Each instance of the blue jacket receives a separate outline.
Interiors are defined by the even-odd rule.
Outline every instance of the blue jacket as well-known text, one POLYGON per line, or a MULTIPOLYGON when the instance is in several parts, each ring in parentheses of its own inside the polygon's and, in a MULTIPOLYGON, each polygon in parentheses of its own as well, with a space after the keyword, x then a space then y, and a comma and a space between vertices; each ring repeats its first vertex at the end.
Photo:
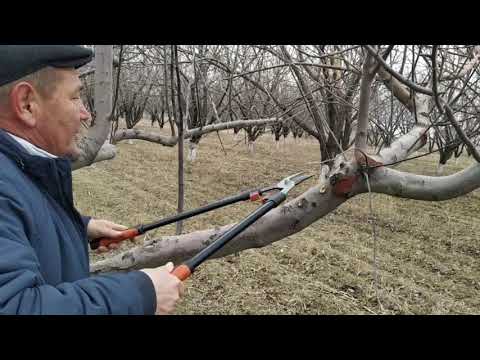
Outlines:
POLYGON ((28 154, 20 145, 0 128, 0 314, 154 314, 156 306, 156 298, 153 284, 147 275, 139 271, 89 276, 89 257, 86 230, 89 218, 81 216, 73 205, 71 164, 69 160, 62 158, 52 159, 28 154))

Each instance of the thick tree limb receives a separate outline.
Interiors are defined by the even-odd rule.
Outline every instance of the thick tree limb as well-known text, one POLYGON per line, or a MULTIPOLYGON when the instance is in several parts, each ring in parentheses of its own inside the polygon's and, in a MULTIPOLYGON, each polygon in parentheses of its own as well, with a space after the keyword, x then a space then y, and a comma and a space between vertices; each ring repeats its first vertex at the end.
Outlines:
MULTIPOLYGON (((272 117, 271 119, 240 120, 215 124, 185 131, 184 135, 184 139, 188 139, 194 136, 200 136, 212 132, 236 128, 243 128, 249 126, 259 126, 282 122, 283 121, 272 117)), ((166 146, 174 147, 179 139, 175 136, 166 136, 145 131, 138 129, 121 129, 114 135, 114 141, 117 142, 128 139, 138 139, 156 143, 166 146)))
POLYGON ((387 168, 377 168, 370 177, 372 192, 381 193, 404 198, 429 201, 439 201, 451 199, 464 195, 480 187, 480 164, 475 164, 460 172, 448 176, 438 177, 425 176, 407 173, 387 168))
POLYGON ((430 97, 429 95, 421 94, 416 94, 412 97, 409 90, 382 67, 378 68, 378 74, 381 78, 386 84, 386 86, 401 103, 414 115, 416 111, 416 117, 419 125, 427 127, 430 121, 428 115, 428 105, 430 97), (415 106, 414 103, 414 99, 415 101, 415 106))
POLYGON ((97 155, 94 160, 93 163, 109 160, 113 159, 116 155, 117 150, 115 145, 108 143, 110 142, 105 142, 98 152, 97 155))
POLYGON ((81 155, 76 161, 72 163, 72 169, 78 169, 82 167, 87 166, 93 163, 98 153, 108 136, 110 128, 110 123, 109 119, 112 107, 112 74, 113 52, 112 45, 98 45, 95 49, 95 67, 96 71, 95 76, 95 107, 97 114, 94 125, 88 129, 87 133, 81 140, 79 144, 81 151, 81 155))
MULTIPOLYGON (((404 159, 411 154, 421 148, 425 145, 427 141, 427 137, 426 128, 423 126, 415 126, 410 132, 402 136, 394 141, 390 147, 382 149, 379 153, 380 157, 379 161, 384 164, 388 164, 404 159)), ((376 158, 375 156, 372 157, 376 158)))
MULTIPOLYGON (((246 249, 263 247, 298 232, 332 211, 345 201, 345 198, 334 196, 329 189, 322 193, 319 186, 315 186, 293 200, 273 210, 255 223, 217 253, 214 257, 222 257, 246 249)), ((146 267, 153 267, 161 265, 168 261, 178 263, 194 255, 207 246, 220 234, 224 232, 234 224, 230 224, 221 228, 199 231, 179 236, 167 236, 146 242, 145 245, 133 248, 118 255, 98 262, 92 265, 91 273, 131 269, 140 269, 146 267)))
POLYGON ((407 90, 402 83, 392 76, 393 68, 390 73, 385 70, 384 61, 378 70, 378 74, 387 85, 387 87, 393 94, 411 113, 416 115, 417 125, 408 133, 395 140, 389 148, 385 148, 380 152, 381 162, 385 164, 395 162, 406 157, 410 154, 418 150, 426 144, 428 135, 427 132, 429 128, 430 121, 428 113, 430 96, 423 94, 414 94, 414 97, 410 96, 410 91, 407 90))
POLYGON ((166 136, 138 129, 119 129, 115 134, 113 138, 113 142, 117 143, 124 140, 130 139, 134 139, 143 140, 171 147, 175 146, 177 144, 178 138, 177 136, 166 136))
POLYGON ((390 147, 382 149, 379 154, 381 159, 380 160, 383 164, 387 164, 395 162, 405 158, 425 145, 428 139, 428 107, 429 97, 425 95, 421 94, 417 96, 417 104, 416 109, 418 122, 416 126, 406 134, 393 141, 390 147))
POLYGON ((414 111, 413 102, 408 89, 381 66, 378 70, 378 74, 385 84, 388 89, 393 92, 393 94, 412 114, 414 111))
POLYGON ((280 123, 284 121, 276 118, 270 118, 268 119, 244 120, 240 120, 209 125, 202 128, 194 129, 187 130, 185 133, 185 137, 188 138, 195 136, 202 135, 212 132, 217 131, 232 129, 235 127, 239 127, 243 128, 249 126, 256 126, 269 125, 275 123, 280 123))

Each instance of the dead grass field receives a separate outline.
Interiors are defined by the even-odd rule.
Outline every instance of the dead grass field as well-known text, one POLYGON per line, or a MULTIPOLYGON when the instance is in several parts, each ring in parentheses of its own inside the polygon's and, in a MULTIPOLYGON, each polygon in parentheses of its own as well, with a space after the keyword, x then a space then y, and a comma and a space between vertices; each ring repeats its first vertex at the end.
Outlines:
MULTIPOLYGON (((178 309, 179 314, 480 314, 480 190, 463 197, 443 202, 428 202, 400 199, 378 194, 373 195, 373 205, 377 220, 377 252, 379 283, 378 292, 381 305, 376 300, 373 266, 373 244, 371 226, 368 222, 368 195, 362 195, 350 200, 335 211, 299 233, 261 249, 254 249, 204 263, 188 281, 186 295, 178 309)), ((119 155, 113 160, 74 172, 75 204, 83 213, 112 220, 128 226, 149 222, 175 213, 177 197, 177 149, 136 140, 131 145, 124 141, 118 145, 119 155)), ((251 157, 242 138, 235 141, 231 132, 220 135, 227 154, 223 152, 218 136, 214 133, 202 139, 195 164, 187 164, 185 173, 186 209, 194 208, 249 188, 269 185, 294 172, 318 169, 318 142, 290 139, 277 151, 272 136, 265 136, 256 143, 256 153, 251 157)), ((228 207, 183 222, 185 232, 226 224, 239 220, 258 205, 245 203, 228 207)), ((434 175, 438 155, 433 155, 401 164, 400 169, 422 174, 434 175)), ((463 157, 458 163, 450 162, 445 169, 445 174, 456 172, 472 162, 463 157)), ((149 237, 175 233, 173 224, 145 235, 149 237)), ((296 196, 310 185, 303 184, 291 195, 296 196)), ((101 257, 91 253, 92 262, 101 257)))

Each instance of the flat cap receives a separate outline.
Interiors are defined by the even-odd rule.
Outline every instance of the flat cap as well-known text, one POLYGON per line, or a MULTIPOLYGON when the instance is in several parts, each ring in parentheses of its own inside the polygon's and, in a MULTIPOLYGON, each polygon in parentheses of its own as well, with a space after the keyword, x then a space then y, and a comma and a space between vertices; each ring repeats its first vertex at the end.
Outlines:
POLYGON ((0 45, 0 86, 10 83, 35 72, 45 67, 49 66, 63 68, 78 68, 86 64, 92 60, 93 55, 92 51, 84 47, 76 45, 0 45))

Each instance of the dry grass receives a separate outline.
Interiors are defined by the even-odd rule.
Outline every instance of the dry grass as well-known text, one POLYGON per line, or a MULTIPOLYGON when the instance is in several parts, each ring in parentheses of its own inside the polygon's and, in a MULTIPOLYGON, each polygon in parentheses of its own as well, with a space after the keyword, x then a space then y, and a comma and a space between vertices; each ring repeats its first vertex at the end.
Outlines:
MULTIPOLYGON (((368 197, 363 195, 350 200, 335 211, 301 232, 261 249, 254 249, 204 263, 187 283, 187 293, 178 310, 178 314, 471 314, 480 314, 480 253, 479 230, 480 190, 463 197, 443 202, 427 202, 393 198, 383 195, 373 194, 373 205, 377 218, 380 307, 377 303, 372 265, 373 249, 371 226, 368 222, 368 197)), ((119 155, 112 161, 74 172, 75 203, 82 212, 128 225, 149 222, 176 212, 177 182, 176 150, 141 141, 119 144, 119 155)), ((318 144, 313 141, 287 139, 287 144, 277 151, 272 138, 268 135, 257 142, 255 155, 251 156, 241 138, 234 141, 232 133, 220 133, 227 152, 225 156, 216 133, 201 140, 197 162, 186 166, 186 209, 197 207, 248 188, 270 184, 298 170, 318 169, 318 165, 309 163, 318 161, 318 144)), ((188 220, 184 223, 185 232, 238 221, 255 208, 255 204, 239 204, 188 220)), ((421 174, 434 175, 438 154, 401 164, 399 168, 421 174)), ((450 163, 445 170, 448 175, 472 163, 470 159, 461 159, 458 164, 450 163)), ((146 235, 153 236, 175 233, 173 224, 146 235)), ((303 184, 293 195, 309 187, 303 184)), ((92 254, 92 262, 99 258, 92 254)))

